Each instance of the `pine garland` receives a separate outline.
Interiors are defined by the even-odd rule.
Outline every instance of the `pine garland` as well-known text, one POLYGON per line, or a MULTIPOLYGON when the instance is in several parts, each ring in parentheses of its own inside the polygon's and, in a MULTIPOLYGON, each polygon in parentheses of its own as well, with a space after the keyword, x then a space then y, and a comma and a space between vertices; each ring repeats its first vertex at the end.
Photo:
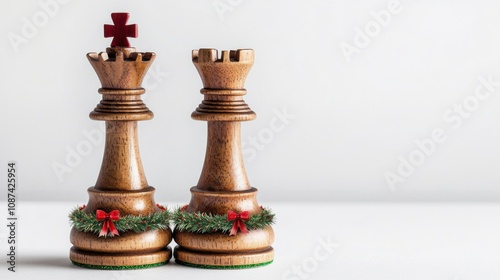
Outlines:
MULTIPOLYGON (((216 215, 209 213, 199 213, 201 212, 191 213, 184 211, 185 207, 176 209, 172 214, 172 218, 177 230, 195 233, 210 233, 214 232, 229 233, 235 222, 227 220, 227 215, 216 215)), ((244 222, 248 230, 261 229, 274 224, 275 220, 275 216, 270 209, 262 208, 261 213, 251 216, 249 220, 244 222)))
MULTIPOLYGON (((116 228, 119 232, 135 231, 136 233, 159 229, 164 230, 169 228, 170 224, 171 213, 166 209, 160 212, 156 212, 149 215, 140 215, 136 216, 132 215, 121 216, 119 220, 113 222, 116 228)), ((94 233, 98 235, 102 228, 102 222, 97 220, 95 213, 87 213, 83 211, 84 206, 73 210, 69 215, 70 221, 77 231, 94 233)), ((109 232, 106 237, 112 237, 109 232)))
MULTIPOLYGON (((229 233, 234 225, 234 221, 229 221, 226 215, 219 215, 208 213, 200 213, 202 212, 190 213, 185 210, 186 206, 178 208, 172 213, 162 206, 158 205, 163 211, 144 216, 140 215, 137 216, 131 215, 124 216, 113 222, 117 230, 121 233, 129 231, 133 231, 137 233, 157 229, 164 230, 169 228, 171 219, 178 231, 185 231, 195 233, 211 233, 216 232, 225 233, 229 233)), ((77 231, 88 232, 98 235, 103 227, 103 222, 98 220, 95 213, 87 213, 83 211, 84 207, 76 207, 69 215, 70 221, 77 231)), ((261 207, 262 211, 258 214, 253 215, 247 220, 244 223, 248 230, 262 229, 275 223, 275 216, 270 209, 261 207)), ((109 231, 106 237, 113 237, 109 231)))

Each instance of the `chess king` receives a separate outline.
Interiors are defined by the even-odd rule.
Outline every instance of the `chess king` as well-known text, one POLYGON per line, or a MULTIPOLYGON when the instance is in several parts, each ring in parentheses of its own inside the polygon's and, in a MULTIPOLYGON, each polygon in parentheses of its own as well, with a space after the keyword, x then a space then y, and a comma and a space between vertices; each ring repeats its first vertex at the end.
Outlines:
POLYGON ((148 185, 141 162, 138 144, 137 121, 153 119, 153 114, 141 100, 141 95, 145 93, 145 89, 141 87, 142 80, 155 57, 155 52, 137 52, 129 43, 127 37, 137 37, 137 25, 126 25, 129 13, 112 13, 113 25, 104 25, 104 37, 114 37, 110 47, 101 53, 88 53, 87 57, 97 74, 102 86, 99 90, 102 100, 90 115, 90 119, 106 121, 106 140, 104 154, 99 176, 94 186, 88 189, 89 199, 88 204, 74 210, 69 216, 73 226, 69 239, 73 245, 70 251, 70 259, 74 264, 89 268, 112 269, 143 268, 167 264, 171 257, 171 248, 167 246, 173 237, 169 225, 170 216, 165 207, 154 203, 154 188, 148 185))
POLYGON ((191 200, 189 204, 172 213, 175 225, 174 238, 178 245, 174 251, 176 262, 185 265, 206 268, 245 268, 269 264, 273 261, 274 251, 271 245, 274 240, 274 234, 271 226, 274 222, 274 216, 269 209, 261 207, 256 201, 257 189, 251 186, 247 177, 243 162, 240 134, 240 122, 255 119, 256 115, 243 100, 245 93, 244 84, 254 60, 254 50, 245 49, 222 51, 219 59, 217 49, 201 49, 192 51, 192 60, 202 79, 204 100, 191 115, 194 120, 208 121, 208 139, 204 164, 197 186, 191 188, 191 200))

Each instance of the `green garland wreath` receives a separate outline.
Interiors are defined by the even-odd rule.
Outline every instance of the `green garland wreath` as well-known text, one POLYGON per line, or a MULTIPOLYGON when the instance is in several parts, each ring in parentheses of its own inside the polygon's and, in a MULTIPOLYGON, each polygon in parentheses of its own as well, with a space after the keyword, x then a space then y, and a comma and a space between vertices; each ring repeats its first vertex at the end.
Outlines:
MULTIPOLYGON (((210 233, 214 232, 229 233, 234 225, 234 221, 229 221, 227 215, 217 215, 209 213, 200 213, 202 212, 191 213, 184 211, 186 206, 176 209, 172 214, 172 219, 178 231, 185 231, 193 233, 210 233)), ((248 230, 261 229, 271 225, 275 223, 275 216, 270 209, 261 207, 262 211, 258 214, 253 215, 247 220, 243 222, 248 230)))
MULTIPOLYGON (((162 230, 169 229, 171 214, 166 208, 160 205, 156 205, 163 211, 154 213, 147 215, 140 215, 136 216, 132 215, 127 215, 119 218, 119 220, 113 221, 115 228, 121 233, 129 231, 133 231, 137 233, 146 231, 159 229, 162 230)), ((98 220, 95 213, 87 213, 82 210, 86 207, 84 206, 75 208, 69 215, 70 221, 77 231, 88 232, 98 235, 103 227, 103 222, 98 220)), ((105 237, 114 237, 109 231, 105 237)))
MULTIPOLYGON (((137 233, 157 229, 164 230, 169 228, 171 219, 177 230, 195 233, 211 233, 216 232, 225 233, 229 233, 236 223, 232 220, 228 220, 228 215, 219 215, 208 213, 200 213, 202 212, 190 213, 185 211, 186 207, 179 207, 172 213, 167 209, 161 205, 157 205, 162 211, 143 216, 126 215, 113 222, 118 232, 122 233, 129 231, 133 231, 137 233)), ((83 211, 85 206, 75 208, 69 215, 71 224, 79 231, 99 235, 103 227, 103 221, 98 220, 95 213, 87 213, 83 211)), ((275 216, 270 209, 261 207, 262 211, 258 214, 249 216, 248 220, 242 221, 248 230, 262 229, 275 223, 275 216)), ((114 237, 112 233, 108 232, 105 237, 114 237)))

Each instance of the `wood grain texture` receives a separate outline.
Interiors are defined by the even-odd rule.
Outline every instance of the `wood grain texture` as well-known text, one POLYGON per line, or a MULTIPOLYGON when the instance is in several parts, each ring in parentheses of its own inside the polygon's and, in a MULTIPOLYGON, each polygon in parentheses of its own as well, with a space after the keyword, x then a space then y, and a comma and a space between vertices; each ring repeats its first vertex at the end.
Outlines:
POLYGON ((197 187, 191 187, 191 199, 186 212, 203 212, 221 215, 225 215, 230 210, 239 213, 248 210, 250 215, 256 214, 262 212, 256 197, 258 190, 252 187, 248 190, 240 191, 222 191, 204 190, 197 187))
POLYGON ((208 135, 205 159, 202 172, 197 187, 202 190, 215 191, 240 191, 249 190, 250 187, 244 166, 241 150, 240 131, 240 122, 226 122, 210 121, 208 124, 208 135))
POLYGON ((161 250, 169 244, 171 240, 171 236, 169 232, 164 230, 155 230, 138 233, 132 232, 127 232, 111 238, 95 238, 95 234, 82 232, 78 231, 73 228, 70 235, 70 240, 74 247, 80 250, 105 253, 142 253, 161 250))
MULTIPOLYGON (((137 53, 134 48, 115 47, 107 49, 106 53, 89 53, 87 57, 98 76, 102 86, 99 92, 102 96, 102 100, 90 114, 90 118, 96 120, 102 120, 106 122, 106 139, 103 158, 99 175, 94 187, 88 188, 89 200, 84 211, 88 213, 95 213, 96 209, 108 212, 119 209, 121 215, 147 215, 161 211, 156 205, 154 198, 155 189, 148 184, 144 172, 140 156, 138 140, 137 121, 151 119, 154 115, 141 100, 141 95, 146 92, 141 86, 142 80, 155 57, 155 53, 137 53)), ((73 229, 70 236, 70 240, 74 246, 71 250, 70 259, 78 264, 107 267, 118 266, 133 267, 167 262, 171 257, 171 248, 166 246, 172 239, 172 233, 170 229, 149 231, 140 233, 126 232, 114 237, 99 237, 94 234, 79 232, 73 229)))
POLYGON ((229 268, 233 266, 239 268, 244 268, 244 266, 254 267, 255 264, 263 264, 268 263, 274 260, 274 251, 272 247, 268 247, 267 249, 255 251, 247 251, 243 253, 219 253, 196 251, 188 250, 176 245, 174 252, 174 256, 177 261, 183 262, 200 266, 209 266, 209 268, 213 268, 220 267, 229 268))
POLYGON ((274 233, 271 227, 269 227, 262 229, 255 229, 246 234, 240 234, 229 236, 228 234, 212 233, 201 234, 180 232, 174 230, 174 237, 177 244, 182 248, 193 251, 224 253, 244 253, 250 251, 259 251, 268 249, 274 240, 274 233))
POLYGON ((104 254, 100 253, 95 253, 87 251, 80 251, 75 247, 70 248, 70 259, 74 262, 81 264, 106 267, 108 266, 125 267, 129 267, 162 263, 166 262, 172 258, 172 252, 170 247, 165 247, 160 250, 152 252, 128 254, 118 253, 115 254, 111 253, 104 254))
MULTIPOLYGON (((245 93, 244 84, 247 76, 253 64, 254 56, 253 50, 247 49, 222 51, 219 59, 217 49, 201 49, 192 51, 193 62, 200 75, 204 88, 199 91, 203 94, 204 99, 197 109, 191 115, 193 119, 208 121, 207 145, 204 165, 197 185, 191 188, 191 200, 185 212, 200 212, 224 215, 230 210, 239 213, 247 210, 251 215, 260 213, 261 209, 256 199, 257 189, 252 187, 248 180, 243 161, 241 146, 240 122, 255 119, 256 115, 243 100, 245 93)), ((219 233, 202 234, 185 232, 174 230, 174 238, 179 245, 175 249, 174 254, 177 262, 183 264, 214 267, 249 266, 257 264, 269 263, 274 257, 274 252, 271 246, 274 240, 274 234, 271 226, 260 230, 253 230, 245 234, 239 233, 235 236, 219 233)))
POLYGON ((140 190, 149 186, 145 177, 139 151, 138 143, 137 122, 133 121, 108 121, 106 124, 106 140, 103 159, 99 176, 95 185, 95 189, 100 190, 140 190))

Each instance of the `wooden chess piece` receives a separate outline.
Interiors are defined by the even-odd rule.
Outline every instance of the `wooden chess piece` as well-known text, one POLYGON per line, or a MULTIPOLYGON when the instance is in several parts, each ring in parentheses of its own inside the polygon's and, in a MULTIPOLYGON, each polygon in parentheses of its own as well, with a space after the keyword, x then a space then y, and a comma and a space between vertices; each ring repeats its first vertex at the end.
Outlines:
POLYGON ((256 201, 257 189, 250 186, 243 163, 240 134, 240 122, 255 119, 256 115, 242 99, 245 94, 244 83, 254 60, 253 50, 245 49, 222 51, 220 60, 216 49, 201 49, 192 51, 193 62, 201 77, 204 88, 200 90, 205 99, 191 115, 193 119, 208 121, 208 139, 204 164, 198 184, 191 188, 191 202, 179 211, 173 238, 178 244, 174 251, 176 262, 186 265, 208 268, 243 268, 268 264, 273 261, 274 251, 271 245, 275 239, 272 227, 268 225, 255 228, 247 228, 254 218, 267 212, 256 201), (229 234, 223 232, 215 225, 205 225, 211 221, 218 223, 224 223, 226 219, 233 225, 229 234), (203 233, 205 226, 213 230, 203 233), (187 220, 194 224, 188 224, 187 220))
POLYGON ((144 268, 168 263, 172 255, 171 248, 167 246, 173 237, 169 226, 169 216, 161 213, 166 209, 154 202, 154 188, 148 185, 141 162, 138 143, 137 121, 153 119, 153 114, 141 100, 141 95, 145 93, 145 89, 141 87, 142 80, 155 57, 155 53, 149 52, 142 53, 130 46, 127 37, 137 37, 137 25, 125 25, 129 17, 129 13, 113 13, 112 18, 115 25, 105 25, 105 37, 114 36, 111 47, 107 48, 105 53, 88 53, 87 57, 98 76, 102 86, 99 90, 102 100, 90 115, 90 119, 106 121, 106 141, 102 164, 96 184, 88 189, 89 199, 87 206, 75 210, 70 216, 74 225, 69 239, 73 245, 70 251, 70 259, 74 264, 88 268, 112 269, 144 268), (124 232, 119 232, 120 228, 129 229, 124 232))

